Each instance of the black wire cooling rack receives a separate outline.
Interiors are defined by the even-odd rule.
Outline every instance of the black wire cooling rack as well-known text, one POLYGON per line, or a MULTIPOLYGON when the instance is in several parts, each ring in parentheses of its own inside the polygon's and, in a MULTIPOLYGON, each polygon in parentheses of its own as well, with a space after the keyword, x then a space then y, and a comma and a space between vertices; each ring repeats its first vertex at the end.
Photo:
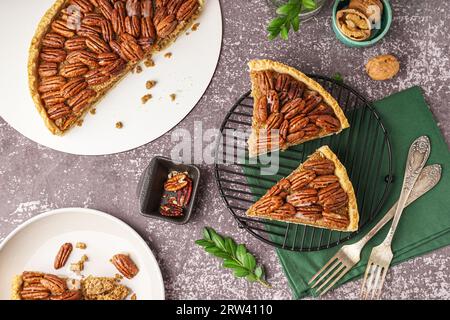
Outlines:
POLYGON ((308 75, 323 86, 339 103, 350 122, 350 127, 339 134, 311 141, 279 153, 280 165, 278 173, 273 175, 265 175, 255 174, 255 169, 260 167, 262 163, 249 163, 246 140, 250 131, 253 106, 253 100, 249 92, 243 95, 228 113, 221 126, 222 137, 216 150, 215 177, 220 193, 227 207, 237 221, 240 228, 246 229, 249 233, 266 243, 276 247, 296 251, 314 251, 332 247, 355 236, 358 232, 348 233, 317 228, 301 225, 250 217, 246 216, 245 211, 260 197, 265 194, 269 186, 286 176, 320 146, 327 145, 334 151, 347 169, 355 190, 360 215, 359 230, 371 221, 379 212, 387 197, 392 179, 392 153, 388 134, 379 116, 371 105, 363 96, 347 85, 323 76, 308 75), (244 136, 237 133, 247 132, 244 136))

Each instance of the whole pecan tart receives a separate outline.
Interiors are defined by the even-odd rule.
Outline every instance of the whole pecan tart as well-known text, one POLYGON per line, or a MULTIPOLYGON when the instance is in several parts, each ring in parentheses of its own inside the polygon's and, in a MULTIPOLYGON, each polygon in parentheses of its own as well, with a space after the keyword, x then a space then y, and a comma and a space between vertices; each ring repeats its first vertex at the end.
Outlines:
POLYGON ((328 146, 323 146, 315 152, 302 164, 288 176, 282 179, 276 184, 260 199, 248 209, 247 215, 269 219, 314 226, 321 228, 343 231, 356 231, 358 228, 359 216, 355 194, 352 184, 348 177, 346 169, 328 146))
POLYGON ((205 0, 57 0, 41 19, 30 47, 28 67, 29 85, 34 102, 48 129, 54 134, 63 134, 79 121, 91 107, 95 104, 143 59, 167 47, 182 33, 191 26, 202 10, 205 0))
POLYGON ((298 70, 278 62, 267 60, 251 60, 249 64, 252 87, 252 95, 254 99, 252 126, 252 132, 248 141, 250 157, 281 149, 285 150, 291 146, 300 144, 307 141, 338 133, 349 126, 347 119, 337 102, 321 85, 298 70))

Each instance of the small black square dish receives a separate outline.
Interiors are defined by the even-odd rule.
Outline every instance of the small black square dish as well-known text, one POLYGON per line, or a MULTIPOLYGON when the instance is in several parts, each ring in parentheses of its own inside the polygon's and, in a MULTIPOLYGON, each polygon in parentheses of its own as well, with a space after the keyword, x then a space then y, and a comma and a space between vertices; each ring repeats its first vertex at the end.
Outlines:
POLYGON ((137 190, 137 194, 139 201, 139 205, 140 213, 147 217, 158 219, 178 224, 184 224, 188 222, 193 210, 197 194, 198 186, 200 178, 200 171, 196 166, 176 163, 165 157, 157 156, 151 160, 149 165, 143 173, 140 179, 137 190), (165 207, 169 199, 173 200, 177 199, 179 204, 179 198, 182 193, 178 192, 169 193, 164 186, 169 177, 169 173, 174 172, 186 173, 192 182, 191 184, 192 188, 190 192, 188 203, 182 208, 183 212, 182 216, 174 215, 164 215, 160 212, 162 207, 165 207))

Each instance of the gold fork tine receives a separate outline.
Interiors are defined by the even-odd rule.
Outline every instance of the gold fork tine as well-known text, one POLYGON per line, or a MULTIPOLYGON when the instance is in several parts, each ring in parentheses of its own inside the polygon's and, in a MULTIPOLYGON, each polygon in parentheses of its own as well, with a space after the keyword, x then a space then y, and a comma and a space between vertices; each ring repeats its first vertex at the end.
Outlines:
POLYGON ((309 286, 324 270, 333 262, 337 259, 337 254, 331 258, 316 274, 312 277, 308 283, 309 286))
POLYGON ((311 287, 311 289, 315 287, 332 271, 342 262, 338 259, 332 263, 332 264, 326 271, 311 287))
POLYGON ((333 269, 336 270, 325 280, 323 282, 317 290, 317 291, 321 291, 322 288, 326 285, 333 279, 337 276, 339 272, 345 268, 345 266, 344 264, 340 264, 337 268, 333 269))
POLYGON ((320 297, 330 290, 337 282, 338 281, 345 275, 350 268, 346 267, 348 266, 343 266, 345 267, 339 275, 334 279, 330 285, 319 294, 320 297))

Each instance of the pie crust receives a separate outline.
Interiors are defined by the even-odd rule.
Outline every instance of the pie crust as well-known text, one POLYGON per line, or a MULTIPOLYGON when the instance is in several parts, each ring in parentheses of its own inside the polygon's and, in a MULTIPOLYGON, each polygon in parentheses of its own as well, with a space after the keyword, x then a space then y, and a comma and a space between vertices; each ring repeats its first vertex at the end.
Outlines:
POLYGON ((323 137, 341 132, 344 129, 349 127, 349 123, 337 101, 318 83, 301 72, 284 64, 270 60, 253 60, 248 63, 252 85, 252 95, 255 101, 252 124, 252 132, 248 141, 250 158, 266 152, 258 150, 258 138, 261 130, 264 129, 264 124, 258 121, 256 114, 256 103, 265 93, 261 92, 255 73, 268 70, 279 74, 284 74, 288 75, 297 81, 304 84, 307 90, 313 91, 319 94, 323 98, 322 102, 331 108, 334 114, 334 117, 338 119, 340 123, 339 130, 327 133, 328 132, 321 132, 317 136, 305 138, 291 143, 280 144, 280 147, 271 148, 267 151, 273 151, 278 149, 285 150, 291 146, 300 144, 307 141, 323 137))
MULTIPOLYGON (((72 0, 56 0, 52 7, 43 16, 37 27, 29 49, 28 70, 29 89, 34 103, 46 126, 53 134, 62 135, 78 122, 73 120, 70 125, 63 129, 56 125, 54 120, 49 117, 47 110, 41 98, 40 92, 38 91, 39 81, 38 67, 40 59, 40 54, 43 47, 42 42, 45 35, 51 31, 51 23, 58 18, 60 13, 72 0)), ((126 67, 119 73, 111 77, 108 81, 98 85, 88 86, 92 89, 97 92, 96 96, 90 100, 88 106, 83 109, 80 113, 76 115, 77 120, 81 120, 88 111, 98 103, 112 88, 143 60, 135 62, 126 61, 126 67)), ((191 27, 200 14, 204 7, 205 0, 197 0, 199 5, 197 10, 191 17, 184 21, 180 21, 171 34, 164 38, 158 38, 157 42, 153 45, 151 50, 145 51, 145 57, 149 57, 154 53, 162 50, 168 47, 176 40, 178 36, 191 27)))
MULTIPOLYGON (((326 158, 334 163, 334 174, 338 179, 340 185, 348 197, 348 202, 346 206, 346 213, 349 221, 347 227, 339 227, 323 221, 323 218, 313 222, 300 218, 295 215, 288 215, 281 217, 274 215, 273 212, 264 212, 266 213, 257 212, 257 207, 261 202, 262 199, 267 196, 270 190, 259 200, 247 210, 246 214, 249 216, 258 217, 266 219, 288 222, 299 224, 308 225, 320 228, 342 231, 351 232, 358 230, 359 216, 356 199, 353 187, 345 168, 334 153, 331 150, 328 146, 323 146, 311 155, 307 161, 312 158, 316 158, 319 156, 326 158)), ((293 175, 302 171, 303 171, 304 162, 288 176, 284 179, 288 179, 294 176, 293 175)), ((292 193, 292 190, 288 190, 289 193, 292 193)))

